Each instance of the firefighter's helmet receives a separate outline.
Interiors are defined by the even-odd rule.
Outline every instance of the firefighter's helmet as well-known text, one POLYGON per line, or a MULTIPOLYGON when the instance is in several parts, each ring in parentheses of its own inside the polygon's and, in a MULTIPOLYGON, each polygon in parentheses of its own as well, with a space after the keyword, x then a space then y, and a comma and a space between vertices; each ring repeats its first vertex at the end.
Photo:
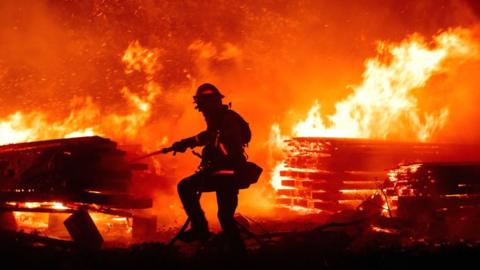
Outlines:
POLYGON ((224 98, 224 97, 216 87, 212 84, 208 83, 203 83, 205 84, 200 85, 197 89, 195 96, 193 96, 194 100, 194 101, 198 101, 200 99, 209 97, 213 97, 224 98))

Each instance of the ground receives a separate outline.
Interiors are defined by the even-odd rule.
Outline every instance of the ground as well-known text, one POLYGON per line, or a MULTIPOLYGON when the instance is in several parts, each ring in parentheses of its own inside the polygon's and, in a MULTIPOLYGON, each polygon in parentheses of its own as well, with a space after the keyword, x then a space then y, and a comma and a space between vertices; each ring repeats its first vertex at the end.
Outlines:
POLYGON ((155 242, 138 244, 125 248, 104 248, 100 250, 85 250, 63 242, 52 242, 45 245, 34 245, 30 242, 11 235, 2 238, 0 252, 3 265, 11 265, 16 268, 39 269, 274 269, 421 269, 430 269, 434 266, 456 269, 476 266, 480 257, 480 243, 460 239, 445 241, 426 239, 414 239, 406 235, 372 231, 365 229, 368 224, 360 223, 344 226, 324 226, 301 231, 263 235, 259 242, 251 237, 245 236, 249 251, 246 255, 230 255, 222 243, 220 234, 205 244, 195 243, 189 245, 178 243, 169 248, 163 243, 155 242))

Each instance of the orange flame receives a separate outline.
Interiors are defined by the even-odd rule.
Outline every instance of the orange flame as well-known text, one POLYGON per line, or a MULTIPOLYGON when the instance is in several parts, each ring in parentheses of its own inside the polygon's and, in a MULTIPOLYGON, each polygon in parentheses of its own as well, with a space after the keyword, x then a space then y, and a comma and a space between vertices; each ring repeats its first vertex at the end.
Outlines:
POLYGON ((51 116, 41 112, 26 112, 18 111, 0 120, 0 144, 13 143, 56 138, 63 138, 98 135, 103 135, 125 140, 133 139, 150 118, 152 113, 152 105, 161 92, 161 86, 153 80, 153 75, 162 68, 158 61, 160 53, 157 49, 148 49, 141 46, 138 41, 131 43, 125 52, 122 60, 125 64, 125 70, 127 74, 135 71, 144 73, 146 78, 144 86, 145 94, 141 95, 133 92, 127 87, 123 87, 120 91, 123 97, 127 101, 129 110, 124 114, 111 113, 105 114, 91 97, 76 97, 70 101, 70 114, 62 120, 52 121, 51 116))
POLYGON ((151 76, 161 69, 162 67, 158 61, 159 60, 160 52, 158 49, 148 49, 141 46, 138 40, 130 43, 121 60, 127 65, 125 71, 127 74, 135 71, 142 72, 150 76, 151 76))
MULTIPOLYGON (((413 90, 423 87, 432 76, 449 70, 452 60, 459 62, 473 58, 478 58, 479 54, 478 46, 472 41, 470 31, 463 29, 456 29, 441 33, 434 37, 432 44, 428 44, 420 35, 413 35, 399 44, 387 44, 381 41, 378 45, 379 56, 366 60, 362 83, 353 88, 353 93, 335 105, 336 113, 325 117, 320 113, 320 104, 316 100, 310 110, 306 119, 294 124, 291 135, 295 137, 333 137, 385 139, 390 138, 399 138, 411 140, 412 135, 418 141, 427 141, 446 124, 448 113, 448 107, 442 107, 436 112, 422 114, 419 109, 417 97, 412 94, 413 90)), ((282 136, 278 124, 274 124, 271 129, 272 135, 270 145, 286 150, 284 142, 286 136, 282 136)), ((281 184, 280 170, 292 168, 286 168, 284 163, 279 163, 273 171, 271 183, 275 190, 282 189, 292 189, 281 184)))
POLYGON ((379 43, 378 50, 380 56, 366 61, 363 76, 363 83, 353 88, 353 93, 344 100, 336 104, 336 113, 327 117, 328 125, 324 122, 320 112, 320 103, 315 102, 304 121, 300 121, 294 126, 292 134, 298 137, 339 137, 362 138, 376 138, 385 139, 397 134, 405 134, 402 130, 408 127, 419 141, 426 141, 437 131, 443 127, 448 117, 448 108, 444 107, 434 113, 427 113, 422 116, 419 111, 417 98, 412 95, 412 90, 425 86, 426 82, 435 74, 443 71, 448 67, 444 65, 445 60, 456 58, 464 59, 477 55, 477 49, 469 40, 469 32, 461 29, 442 33, 435 37, 433 47, 428 44, 419 36, 415 35, 399 44, 391 44, 379 43))

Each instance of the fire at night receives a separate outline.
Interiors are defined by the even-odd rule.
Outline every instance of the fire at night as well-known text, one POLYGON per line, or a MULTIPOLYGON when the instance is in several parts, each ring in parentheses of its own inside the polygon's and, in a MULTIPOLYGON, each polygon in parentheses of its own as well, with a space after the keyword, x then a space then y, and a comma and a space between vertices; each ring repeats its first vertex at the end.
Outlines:
POLYGON ((342 269, 403 269, 438 265, 465 266, 475 264, 480 252, 480 130, 478 126, 480 95, 480 5, 476 0, 363 1, 200 1, 6 0, 0 2, 0 214, 0 244, 2 264, 20 267, 85 269, 94 268, 251 268, 280 267, 342 269))

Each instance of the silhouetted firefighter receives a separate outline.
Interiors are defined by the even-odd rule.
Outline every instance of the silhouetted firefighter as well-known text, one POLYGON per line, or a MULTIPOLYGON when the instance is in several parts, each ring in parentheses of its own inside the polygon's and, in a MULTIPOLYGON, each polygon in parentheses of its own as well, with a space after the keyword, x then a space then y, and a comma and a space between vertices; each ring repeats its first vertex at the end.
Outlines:
POLYGON ((175 142, 170 149, 176 152, 184 152, 188 148, 203 146, 201 163, 197 172, 181 181, 178 185, 178 192, 186 213, 191 221, 191 228, 179 235, 179 239, 186 242, 198 240, 204 241, 208 239, 210 235, 207 222, 199 201, 201 192, 216 192, 218 209, 218 218, 232 252, 244 251, 245 247, 240 235, 239 229, 234 219, 234 215, 238 202, 238 191, 257 181, 262 169, 251 162, 248 163, 244 149, 251 139, 251 133, 248 123, 228 106, 222 103, 223 96, 214 85, 206 83, 199 86, 194 97, 195 108, 203 114, 207 125, 207 129, 195 136, 175 142))

